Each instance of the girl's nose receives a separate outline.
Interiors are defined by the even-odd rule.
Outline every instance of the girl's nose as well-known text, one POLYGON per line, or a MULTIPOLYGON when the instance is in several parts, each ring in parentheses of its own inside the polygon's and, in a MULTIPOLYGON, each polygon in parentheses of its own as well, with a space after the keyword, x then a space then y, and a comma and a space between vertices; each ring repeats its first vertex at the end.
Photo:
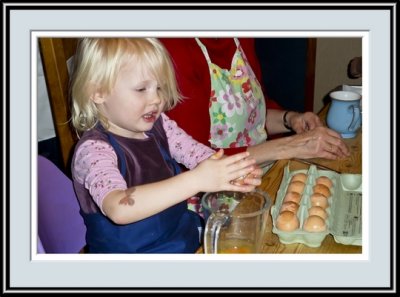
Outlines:
POLYGON ((150 99, 149 97, 151 103, 154 104, 160 104, 162 101, 161 93, 159 89, 157 88, 153 90, 152 89, 152 93, 151 91, 149 95, 150 99))

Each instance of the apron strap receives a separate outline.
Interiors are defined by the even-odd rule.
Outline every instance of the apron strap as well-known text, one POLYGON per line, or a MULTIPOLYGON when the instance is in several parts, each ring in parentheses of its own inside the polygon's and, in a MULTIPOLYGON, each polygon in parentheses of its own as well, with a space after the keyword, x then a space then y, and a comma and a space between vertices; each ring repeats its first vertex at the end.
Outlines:
POLYGON ((200 38, 195 38, 195 39, 197 43, 200 47, 209 65, 211 63, 211 59, 210 58, 207 50, 203 43, 198 39, 200 38))
MULTIPOLYGON (((197 43, 200 47, 206 59, 209 64, 213 62, 211 60, 210 58, 207 50, 203 43, 201 42, 199 38, 195 38, 195 39, 197 43)), ((235 37, 234 40, 237 48, 240 48, 240 43, 238 39, 238 38, 235 37)))

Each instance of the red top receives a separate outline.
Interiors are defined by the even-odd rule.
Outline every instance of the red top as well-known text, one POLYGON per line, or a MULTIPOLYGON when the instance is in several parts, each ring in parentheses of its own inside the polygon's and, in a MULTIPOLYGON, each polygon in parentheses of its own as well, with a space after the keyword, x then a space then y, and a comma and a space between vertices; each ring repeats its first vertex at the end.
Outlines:
MULTIPOLYGON (((175 69, 179 88, 181 93, 184 97, 182 102, 173 109, 167 113, 169 117, 177 122, 179 126, 195 139, 204 144, 210 146, 208 141, 210 134, 210 127, 209 104, 211 85, 209 69, 207 62, 199 46, 194 38, 159 38, 170 53, 175 69)), ((222 68, 230 69, 233 56, 236 50, 236 45, 233 38, 199 38, 206 47, 212 63, 216 64, 222 68)), ((239 38, 241 46, 251 66, 261 85, 263 86, 260 66, 256 54, 254 44, 254 38, 239 38)), ((264 91, 267 109, 281 109, 278 104, 268 98, 264 91)), ((246 147, 234 148, 224 149, 226 155, 230 155, 241 151, 245 151, 246 147)))

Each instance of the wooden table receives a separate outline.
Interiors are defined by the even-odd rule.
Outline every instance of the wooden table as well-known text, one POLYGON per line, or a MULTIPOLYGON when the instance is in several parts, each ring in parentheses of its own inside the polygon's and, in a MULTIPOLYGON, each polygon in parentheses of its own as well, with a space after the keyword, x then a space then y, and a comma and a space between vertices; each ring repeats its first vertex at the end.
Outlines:
MULTIPOLYGON (((309 247, 303 244, 281 244, 277 235, 272 233, 272 219, 270 218, 269 226, 267 231, 269 238, 264 246, 263 253, 280 253, 284 254, 315 253, 321 254, 334 253, 362 253, 362 247, 360 246, 345 245, 336 243, 332 235, 327 235, 323 241, 320 247, 316 248, 309 247)), ((360 129, 355 138, 349 139, 343 139, 346 143, 351 151, 351 155, 344 159, 334 161, 316 158, 308 160, 314 163, 319 164, 337 171, 344 173, 353 173, 362 174, 362 131, 360 129)), ((305 165, 299 162, 291 160, 279 160, 274 165, 264 176, 260 188, 268 193, 273 201, 275 201, 277 192, 281 183, 285 166, 290 162, 290 168, 292 169, 299 165, 299 169, 305 166, 305 165)), ((320 115, 323 120, 325 119, 328 106, 327 106, 321 111, 320 115)))

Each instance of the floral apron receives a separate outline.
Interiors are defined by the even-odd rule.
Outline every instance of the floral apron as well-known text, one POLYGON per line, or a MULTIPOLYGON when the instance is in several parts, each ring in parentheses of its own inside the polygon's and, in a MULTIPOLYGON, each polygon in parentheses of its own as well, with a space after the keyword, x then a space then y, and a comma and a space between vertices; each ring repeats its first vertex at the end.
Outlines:
MULTIPOLYGON (((211 81, 211 92, 209 106, 210 122, 210 136, 209 141, 212 148, 232 148, 252 146, 261 143, 267 139, 267 133, 265 128, 266 114, 266 110, 265 101, 261 86, 256 77, 241 47, 238 39, 234 38, 237 48, 233 57, 230 70, 220 68, 218 65, 212 63, 206 48, 198 38, 195 38, 202 51, 209 65, 211 81)), ((201 204, 198 197, 193 197, 188 199, 188 208, 198 213, 203 216, 201 204)), ((264 174, 273 165, 263 168, 264 174)))
POLYGON ((209 56, 206 48, 197 37, 196 40, 202 51, 210 68, 211 85, 210 106, 209 110, 211 123, 209 142, 213 148, 233 148, 256 145, 266 140, 267 134, 265 127, 266 115, 266 110, 265 101, 261 86, 250 66, 237 38, 234 38, 237 48, 233 57, 230 70, 222 69, 217 65, 213 64, 209 56))

